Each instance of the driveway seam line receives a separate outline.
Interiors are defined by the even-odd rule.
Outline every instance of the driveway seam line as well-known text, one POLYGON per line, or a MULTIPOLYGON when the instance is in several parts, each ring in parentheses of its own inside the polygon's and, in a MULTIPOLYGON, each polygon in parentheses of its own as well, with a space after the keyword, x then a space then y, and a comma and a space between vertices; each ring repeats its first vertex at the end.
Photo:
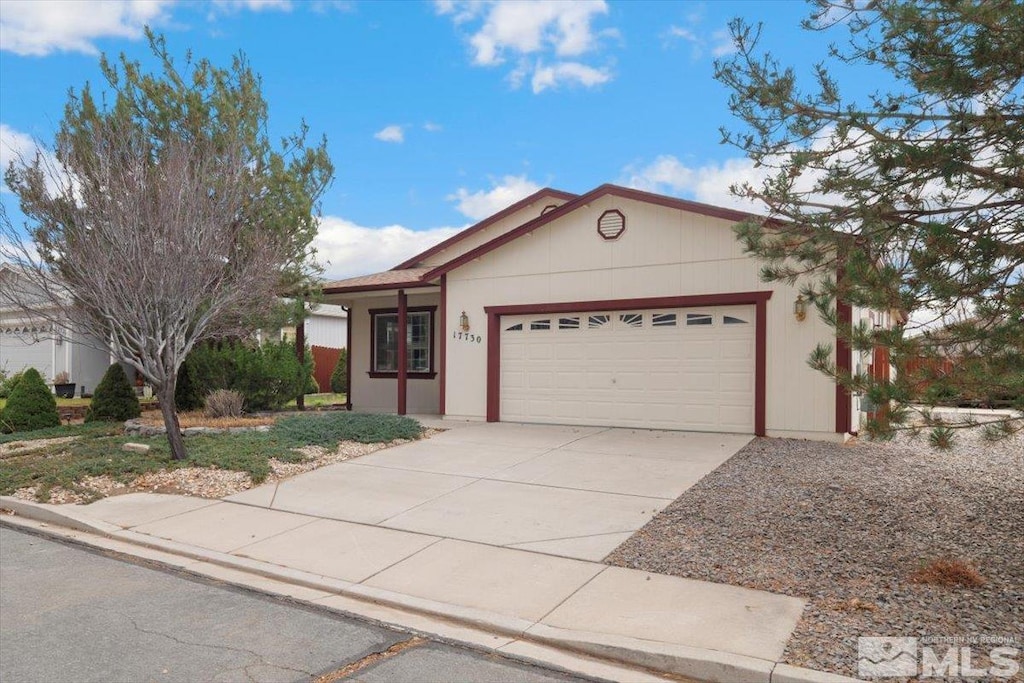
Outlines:
MULTIPOLYGON (((412 511, 422 506, 435 501, 452 494, 480 481, 480 479, 473 479, 468 483, 446 492, 438 496, 429 499, 403 510, 384 519, 377 523, 378 526, 386 523, 397 517, 412 511)), ((427 535, 434 535, 432 534, 424 534, 427 535)))
POLYGON ((224 552, 230 555, 256 544, 273 539, 284 534, 294 531, 314 523, 318 520, 312 519, 299 525, 279 532, 258 540, 250 542, 236 548, 224 552))
POLYGON ((663 502, 672 502, 675 498, 665 498, 653 496, 645 496, 640 494, 622 493, 582 488, 578 488, 548 484, 515 481, 500 479, 494 479, 487 477, 482 477, 479 481, 489 481, 508 484, 515 484, 525 486, 533 486, 544 488, 574 491, 635 498, 640 498, 648 500, 663 502))
POLYGON ((126 530, 133 530, 137 527, 170 519, 211 507, 219 503, 228 502, 222 499, 211 500, 209 504, 203 505, 199 507, 175 513, 167 516, 152 520, 145 521, 135 525, 129 526, 123 526, 115 522, 110 522, 101 518, 97 517, 99 521, 114 525, 126 530))
POLYGON ((593 563, 603 567, 591 577, 547 612, 541 617, 534 621, 534 625, 543 624, 543 621, 574 596, 610 568, 608 565, 604 565, 600 563, 593 563))
POLYGON ((357 585, 361 585, 382 573, 395 566, 413 558, 424 551, 442 541, 447 540, 443 537, 435 537, 435 540, 422 548, 405 557, 398 560, 380 569, 361 580, 355 583, 357 585))
POLYGON ((593 538, 602 536, 623 534, 624 533, 634 534, 638 530, 632 529, 626 529, 618 531, 606 532, 595 534, 588 534, 573 536, 550 538, 519 542, 502 546, 516 549, 520 549, 515 546, 537 543, 556 541, 581 539, 586 538, 593 538))

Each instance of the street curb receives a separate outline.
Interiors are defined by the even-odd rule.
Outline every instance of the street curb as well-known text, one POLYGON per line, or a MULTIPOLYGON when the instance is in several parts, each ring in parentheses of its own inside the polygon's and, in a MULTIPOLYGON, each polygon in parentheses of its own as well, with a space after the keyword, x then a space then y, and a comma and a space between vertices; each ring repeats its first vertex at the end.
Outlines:
MULTIPOLYGON (((360 601, 423 615, 501 635, 619 664, 712 683, 858 683, 856 679, 737 654, 600 633, 563 629, 478 609, 447 604, 302 571, 253 559, 205 549, 132 531, 46 504, 35 503, 7 496, 0 496, 0 507, 26 519, 79 531, 137 547, 231 569, 301 587, 343 596, 360 601)), ((189 564, 189 571, 202 575, 201 569, 189 564)), ((89 545, 97 545, 86 539, 77 539, 89 545)))

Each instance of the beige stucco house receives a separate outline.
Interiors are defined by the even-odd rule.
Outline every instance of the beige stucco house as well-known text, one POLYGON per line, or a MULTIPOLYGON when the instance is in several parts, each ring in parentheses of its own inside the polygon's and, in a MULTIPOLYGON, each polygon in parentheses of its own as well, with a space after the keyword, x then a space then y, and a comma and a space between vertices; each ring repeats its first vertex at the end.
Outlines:
MULTIPOLYGON (((743 433, 832 439, 851 431, 854 407, 849 394, 807 366, 807 358, 817 342, 834 340, 832 330, 811 313, 799 321, 793 309, 799 291, 785 284, 761 282, 758 262, 744 254, 730 227, 747 215, 736 211, 605 184, 581 196, 546 188, 388 271, 326 284, 325 301, 348 308, 349 402, 356 411, 443 415, 455 419, 611 426, 743 433)), ((854 361, 845 343, 835 344, 838 364, 847 368, 854 361)))

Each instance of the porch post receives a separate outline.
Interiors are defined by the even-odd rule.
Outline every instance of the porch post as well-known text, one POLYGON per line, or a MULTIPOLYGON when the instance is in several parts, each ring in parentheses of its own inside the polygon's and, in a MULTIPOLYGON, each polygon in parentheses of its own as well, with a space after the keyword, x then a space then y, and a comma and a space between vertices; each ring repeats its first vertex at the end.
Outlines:
MULTIPOLYGON (((300 367, 305 365, 305 319, 301 318, 296 325, 295 348, 300 367)), ((296 399, 296 407, 300 412, 305 410, 304 400, 305 384, 300 389, 296 399)))
POLYGON ((398 295, 397 331, 398 337, 397 397, 397 413, 404 416, 407 412, 407 297, 404 290, 399 290, 398 295))

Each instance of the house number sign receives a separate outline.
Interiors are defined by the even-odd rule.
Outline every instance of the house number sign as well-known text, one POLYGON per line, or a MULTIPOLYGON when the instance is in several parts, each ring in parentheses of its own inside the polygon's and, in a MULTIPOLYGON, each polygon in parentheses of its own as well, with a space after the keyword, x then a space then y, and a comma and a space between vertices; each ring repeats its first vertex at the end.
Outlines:
POLYGON ((460 331, 453 331, 452 338, 470 343, 482 343, 482 336, 460 331))

